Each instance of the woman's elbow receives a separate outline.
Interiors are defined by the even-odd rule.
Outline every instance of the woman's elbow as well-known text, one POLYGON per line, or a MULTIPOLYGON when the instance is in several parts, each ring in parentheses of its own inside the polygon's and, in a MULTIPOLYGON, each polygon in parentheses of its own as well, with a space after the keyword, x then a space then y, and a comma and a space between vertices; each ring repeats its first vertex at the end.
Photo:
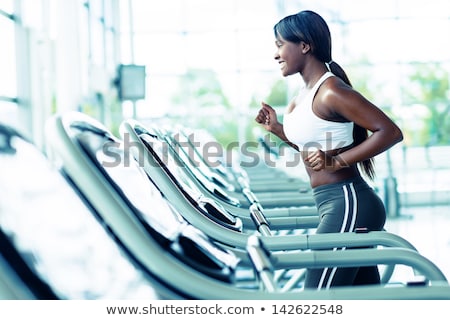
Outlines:
POLYGON ((401 129, 397 126, 395 126, 392 131, 391 130, 393 144, 396 144, 402 141, 403 141, 403 134, 401 129))

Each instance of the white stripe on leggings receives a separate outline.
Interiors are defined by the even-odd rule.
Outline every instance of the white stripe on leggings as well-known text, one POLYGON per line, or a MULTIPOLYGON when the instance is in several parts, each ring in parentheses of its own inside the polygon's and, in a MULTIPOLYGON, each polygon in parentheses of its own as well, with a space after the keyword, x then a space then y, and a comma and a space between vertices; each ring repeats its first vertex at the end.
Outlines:
MULTIPOLYGON (((348 189, 346 185, 344 185, 343 188, 345 203, 345 210, 344 217, 340 232, 341 233, 345 232, 345 228, 348 220, 349 212, 349 197, 348 193, 349 193, 348 189)), ((357 209, 357 202, 356 193, 354 189, 353 182, 350 185, 352 199, 353 201, 351 222, 349 231, 353 230, 356 221, 357 209)), ((337 267, 333 267, 327 282, 326 289, 330 288, 332 281, 337 270, 337 267)), ((322 288, 324 280, 329 268, 328 267, 323 270, 320 281, 318 285, 318 289, 322 288)), ((335 251, 339 248, 333 248, 333 251, 335 251)), ((344 247, 339 250, 345 250, 346 248, 344 247)))

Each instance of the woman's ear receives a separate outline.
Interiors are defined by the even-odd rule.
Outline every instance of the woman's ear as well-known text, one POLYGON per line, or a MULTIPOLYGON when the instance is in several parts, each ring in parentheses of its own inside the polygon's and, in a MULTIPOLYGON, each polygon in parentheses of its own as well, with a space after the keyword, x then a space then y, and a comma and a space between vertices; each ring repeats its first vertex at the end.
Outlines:
POLYGON ((306 43, 302 41, 301 43, 300 41, 300 49, 303 54, 304 54, 308 53, 311 49, 311 48, 310 44, 306 43))

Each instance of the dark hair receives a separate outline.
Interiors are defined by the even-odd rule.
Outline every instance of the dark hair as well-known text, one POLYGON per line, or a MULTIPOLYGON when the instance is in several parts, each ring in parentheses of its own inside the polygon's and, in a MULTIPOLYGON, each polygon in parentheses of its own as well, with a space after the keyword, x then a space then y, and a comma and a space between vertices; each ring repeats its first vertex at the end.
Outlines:
MULTIPOLYGON (((352 86, 350 81, 345 72, 340 65, 332 60, 332 47, 330 31, 326 22, 319 14, 309 10, 305 10, 295 14, 287 16, 280 20, 274 27, 274 33, 276 38, 282 37, 284 40, 295 43, 305 42, 310 45, 312 54, 320 61, 327 64, 331 72, 343 80, 347 85, 352 86)), ((364 128, 354 123, 353 136, 355 146, 367 139, 368 135, 368 131, 364 128)), ((373 162, 373 157, 360 162, 364 172, 370 179, 374 178, 375 174, 373 162)))

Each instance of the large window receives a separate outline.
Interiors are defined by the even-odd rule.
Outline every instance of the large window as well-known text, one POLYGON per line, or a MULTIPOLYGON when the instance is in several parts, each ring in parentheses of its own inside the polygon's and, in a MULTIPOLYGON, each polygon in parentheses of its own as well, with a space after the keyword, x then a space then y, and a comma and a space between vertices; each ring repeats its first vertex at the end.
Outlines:
MULTIPOLYGON (((248 121, 252 116, 249 107, 254 99, 262 100, 270 90, 271 85, 278 77, 278 70, 272 59, 274 50, 271 23, 277 19, 278 12, 274 1, 264 1, 252 0, 240 1, 172 0, 157 3, 143 0, 121 0, 122 62, 145 65, 147 72, 147 96, 145 100, 137 102, 137 116, 141 118, 159 118, 165 121, 181 122, 186 125, 206 127, 213 130, 225 140, 237 140, 239 135, 244 136, 248 121)), ((125 104, 125 112, 131 113, 125 104)))

